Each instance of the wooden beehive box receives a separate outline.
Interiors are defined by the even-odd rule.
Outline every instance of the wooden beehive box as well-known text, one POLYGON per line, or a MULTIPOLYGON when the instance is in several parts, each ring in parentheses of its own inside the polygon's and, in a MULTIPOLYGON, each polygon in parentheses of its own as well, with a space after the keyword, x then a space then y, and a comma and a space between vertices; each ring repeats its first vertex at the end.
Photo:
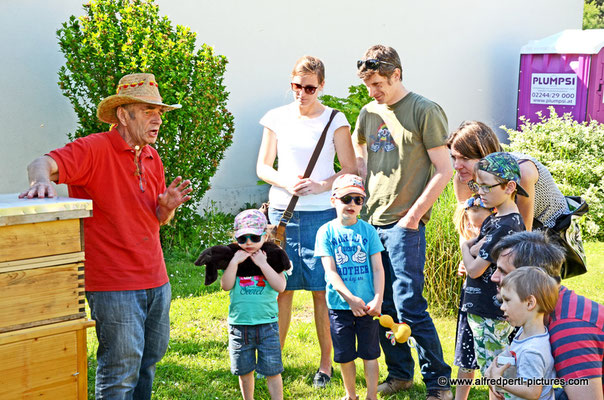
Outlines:
POLYGON ((57 322, 84 318, 84 267, 83 218, 90 216, 92 212, 92 201, 66 198, 44 199, 18 199, 16 194, 0 195, 0 333, 57 322))
POLYGON ((87 398, 87 371, 86 328, 94 326, 94 321, 79 319, 2 333, 0 333, 0 388, 0 399, 6 400, 19 399, 59 399, 64 400, 73 399, 82 400, 87 398))
POLYGON ((84 262, 83 219, 92 215, 92 201, 66 198, 18 200, 17 194, 0 195, 0 399, 29 399, 38 398, 61 399, 87 399, 87 368, 86 329, 95 323, 86 319, 84 291, 84 262))

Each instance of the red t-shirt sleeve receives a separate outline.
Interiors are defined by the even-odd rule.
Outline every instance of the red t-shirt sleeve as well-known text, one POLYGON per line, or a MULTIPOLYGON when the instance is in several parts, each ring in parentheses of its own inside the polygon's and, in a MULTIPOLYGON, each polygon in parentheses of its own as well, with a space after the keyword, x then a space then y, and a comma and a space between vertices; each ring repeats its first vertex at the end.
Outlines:
POLYGON ((47 155, 54 159, 58 166, 59 174, 58 184, 65 184, 81 186, 85 186, 88 182, 92 173, 92 159, 94 155, 89 137, 77 139, 63 147, 49 152, 47 155))

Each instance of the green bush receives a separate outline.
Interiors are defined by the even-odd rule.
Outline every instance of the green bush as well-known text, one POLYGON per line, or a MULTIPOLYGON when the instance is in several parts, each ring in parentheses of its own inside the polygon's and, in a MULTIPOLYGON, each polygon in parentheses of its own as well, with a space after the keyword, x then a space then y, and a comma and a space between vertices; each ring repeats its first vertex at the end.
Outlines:
POLYGON ((424 295, 430 304, 432 311, 438 314, 456 314, 459 302, 459 295, 463 278, 456 275, 461 256, 459 244, 459 237, 452 219, 457 205, 457 201, 453 189, 452 181, 450 182, 440 196, 432 209, 431 218, 426 227, 426 262, 424 271, 425 279, 424 295))
POLYGON ((115 93, 119 78, 128 73, 147 72, 155 74, 164 101, 169 104, 182 103, 182 109, 165 114, 156 147, 164 164, 168 184, 178 175, 192 181, 193 199, 178 210, 176 223, 162 229, 164 247, 174 244, 174 237, 188 237, 193 240, 194 228, 200 221, 196 211, 200 200, 209 187, 209 182, 225 152, 232 142, 233 118, 226 108, 228 93, 222 83, 227 61, 224 56, 214 54, 212 47, 203 44, 196 51, 196 34, 187 27, 172 24, 168 18, 158 16, 159 9, 154 0, 94 0, 84 6, 85 15, 79 17, 71 16, 57 32, 60 49, 66 59, 66 65, 59 69, 59 86, 73 106, 78 118, 78 126, 75 132, 69 134, 70 140, 97 132, 107 131, 108 126, 96 119, 96 106, 104 98, 115 93))
POLYGON ((209 208, 204 210, 201 216, 199 216, 196 224, 191 228, 192 234, 187 235, 182 232, 177 232, 172 238, 172 245, 164 251, 166 261, 170 261, 187 260, 187 262, 193 262, 204 249, 217 245, 225 245, 233 242, 233 229, 234 215, 222 212, 216 206, 215 202, 212 201, 209 208))
POLYGON ((343 112, 351 126, 351 132, 354 132, 354 130, 357 118, 362 107, 373 100, 369 95, 366 86, 362 84, 355 86, 349 86, 349 95, 345 98, 340 98, 329 95, 324 95, 320 97, 321 102, 325 105, 343 112))
POLYGON ((504 147, 510 151, 516 151, 531 155, 540 161, 548 168, 563 194, 568 195, 582 196, 589 204, 589 211, 581 220, 582 230, 584 239, 604 240, 604 125, 595 121, 579 123, 573 119, 569 113, 560 117, 551 106, 549 119, 539 112, 538 117, 540 122, 532 122, 522 117, 523 124, 520 131, 512 130, 502 126, 509 135, 510 145, 504 147))
POLYGON ((604 6, 601 0, 587 1, 584 2, 583 23, 583 29, 599 29, 604 28, 604 6))

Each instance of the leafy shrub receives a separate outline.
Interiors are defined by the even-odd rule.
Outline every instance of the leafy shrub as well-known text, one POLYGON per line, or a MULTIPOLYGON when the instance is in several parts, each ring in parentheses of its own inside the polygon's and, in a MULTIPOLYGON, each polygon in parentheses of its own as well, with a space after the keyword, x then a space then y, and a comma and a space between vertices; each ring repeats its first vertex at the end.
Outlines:
POLYGON ((340 98, 329 95, 324 95, 320 97, 321 102, 325 105, 343 112, 351 126, 351 132, 354 132, 355 124, 361 108, 372 100, 368 93, 367 89, 363 84, 355 86, 349 86, 349 95, 345 98, 340 98))
POLYGON ((192 235, 187 232, 178 232, 170 238, 170 246, 166 249, 165 254, 166 260, 178 260, 185 259, 191 262, 195 260, 201 251, 209 247, 217 245, 224 245, 233 242, 233 229, 234 215, 225 213, 217 209, 215 202, 212 201, 209 208, 204 210, 202 215, 196 214, 196 223, 191 228, 192 235))
POLYGON ((601 0, 597 0, 591 1, 586 0, 584 3, 583 22, 583 29, 599 29, 604 28, 604 6, 601 0))
POLYGON ((463 279, 457 276, 457 270, 461 257, 459 242, 459 237, 452 219, 457 203, 451 181, 442 193, 433 207, 430 221, 426 226, 426 262, 424 271, 425 277, 424 295, 431 306, 433 312, 440 314, 455 314, 459 303, 459 295, 463 279))
POLYGON ((94 0, 84 6, 85 15, 79 17, 71 16, 57 32, 60 48, 66 59, 66 65, 59 69, 59 86, 73 106, 78 118, 78 126, 75 132, 68 135, 70 140, 97 132, 107 131, 108 126, 96 119, 96 106, 104 98, 115 93, 119 78, 128 73, 147 72, 155 74, 165 103, 182 103, 182 109, 165 114, 156 147, 164 164, 168 183, 179 175, 192 181, 193 198, 179 209, 177 216, 178 222, 162 229, 163 246, 174 244, 173 236, 190 237, 195 234, 195 225, 201 221, 196 212, 199 202, 209 187, 209 181, 232 141, 233 118, 226 108, 228 93, 222 83, 227 61, 224 56, 214 54, 212 47, 202 44, 200 49, 195 50, 196 34, 187 27, 171 24, 167 17, 160 17, 154 0, 94 0))
POLYGON ((540 161, 548 168, 563 194, 581 196, 589 203, 589 211, 581 220, 584 239, 604 240, 604 125, 594 121, 580 123, 572 119, 571 114, 558 115, 553 107, 549 107, 550 114, 549 119, 538 112, 539 122, 532 122, 522 117, 523 124, 519 132, 502 126, 509 135, 510 145, 504 147, 510 151, 516 151, 531 155, 540 161))

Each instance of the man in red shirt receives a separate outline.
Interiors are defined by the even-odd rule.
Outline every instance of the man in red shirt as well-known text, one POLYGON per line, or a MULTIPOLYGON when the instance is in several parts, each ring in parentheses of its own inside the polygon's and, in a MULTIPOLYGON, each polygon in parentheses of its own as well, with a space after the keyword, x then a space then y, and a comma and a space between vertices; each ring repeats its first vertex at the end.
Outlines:
POLYGON ((181 107, 162 103, 157 83, 153 74, 129 74, 120 80, 116 94, 103 100, 97 108, 97 116, 101 121, 113 124, 111 131, 91 135, 78 139, 35 160, 28 166, 30 188, 22 193, 19 197, 55 197, 56 192, 52 182, 67 184, 71 197, 93 200, 93 216, 84 220, 84 234, 86 254, 85 272, 86 292, 99 343, 97 354, 96 397, 104 399, 150 399, 156 364, 164 355, 169 341, 169 312, 171 292, 160 242, 159 226, 170 222, 177 207, 190 199, 190 181, 178 177, 166 188, 163 164, 156 150, 149 145, 156 143, 163 113, 181 107))
MULTIPOLYGON (((564 379, 567 383, 562 390, 556 389, 556 400, 604 400, 604 393, 602 377, 604 373, 604 306, 579 294, 559 284, 559 295, 555 310, 545 320, 550 336, 550 342, 557 377, 564 379)), ((560 283, 560 270, 565 257, 564 250, 539 231, 515 233, 504 238, 493 249, 492 255, 497 261, 497 269, 490 279, 499 285, 505 276, 514 270, 526 266, 535 266, 541 268, 560 283)))

